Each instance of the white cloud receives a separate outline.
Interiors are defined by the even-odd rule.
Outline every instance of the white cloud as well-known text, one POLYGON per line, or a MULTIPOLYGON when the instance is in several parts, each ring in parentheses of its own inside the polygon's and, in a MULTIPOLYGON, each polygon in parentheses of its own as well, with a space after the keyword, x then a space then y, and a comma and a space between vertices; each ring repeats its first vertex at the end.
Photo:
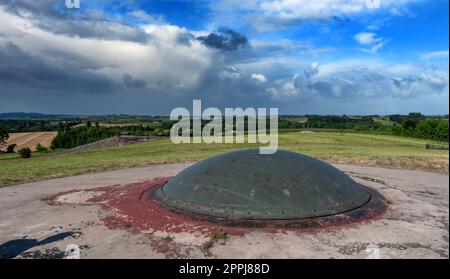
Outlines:
POLYGON ((242 77, 241 70, 238 68, 234 66, 228 66, 221 72, 220 76, 224 78, 233 79, 238 79, 242 77))
POLYGON ((360 44, 364 46, 364 51, 372 52, 376 52, 382 48, 387 42, 383 37, 377 37, 377 34, 372 32, 360 32, 354 36, 354 39, 360 44))
POLYGON ((152 15, 143 10, 135 10, 129 13, 129 14, 134 17, 138 19, 146 21, 150 23, 157 23, 162 24, 164 21, 164 17, 161 15, 152 15))
POLYGON ((263 83, 267 82, 267 78, 262 74, 252 74, 251 77, 251 79, 256 81, 259 82, 263 83))
POLYGON ((373 44, 375 42, 382 40, 382 38, 376 38, 376 34, 374 33, 366 32, 363 32, 356 34, 354 37, 356 41, 360 44, 367 45, 373 44))
POLYGON ((424 53, 419 57, 424 60, 441 59, 448 59, 449 57, 449 50, 445 50, 441 51, 436 51, 424 53))
POLYGON ((401 6, 410 2, 414 2, 416 1, 398 0, 324 0, 319 1, 301 0, 272 0, 270 1, 258 1, 259 5, 258 5, 265 14, 276 16, 277 18, 288 19, 305 19, 324 18, 334 16, 355 14, 373 11, 379 9, 387 8, 394 9, 398 6, 401 6), (373 2, 376 5, 372 5, 373 2))
POLYGON ((336 98, 351 98, 374 97, 391 96, 404 98, 423 95, 438 94, 446 94, 448 91, 449 84, 448 72, 418 65, 406 64, 395 64, 366 60, 346 60, 338 62, 318 65, 317 63, 313 63, 301 74, 296 74, 290 79, 280 79, 275 82, 268 92, 273 96, 277 98, 290 98, 293 96, 298 96, 310 98, 316 95, 326 96, 336 98))
POLYGON ((363 15, 371 13, 383 12, 393 14, 393 11, 402 11, 410 3, 421 1, 422 0, 319 0, 315 1, 307 0, 250 0, 246 1, 234 0, 223 0, 213 5, 214 13, 214 21, 221 22, 232 22, 235 18, 237 14, 244 14, 243 19, 252 25, 255 30, 264 32, 297 24, 299 21, 312 20, 320 20, 363 15), (235 13, 238 9, 242 13, 235 13))

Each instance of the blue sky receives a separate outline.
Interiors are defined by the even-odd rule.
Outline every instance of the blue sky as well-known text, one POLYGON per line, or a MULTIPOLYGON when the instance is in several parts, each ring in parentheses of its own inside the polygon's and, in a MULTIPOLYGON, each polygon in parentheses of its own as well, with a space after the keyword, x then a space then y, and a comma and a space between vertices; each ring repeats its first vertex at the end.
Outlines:
POLYGON ((235 16, 225 22, 216 22, 212 25, 208 16, 214 17, 210 6, 204 1, 136 1, 138 7, 150 14, 163 16, 167 22, 192 30, 206 30, 213 31, 218 27, 225 25, 240 32, 244 32, 250 39, 277 40, 287 39, 300 42, 311 41, 316 47, 331 47, 336 48, 332 58, 359 57, 365 57, 366 53, 354 53, 359 46, 352 36, 363 31, 373 32, 366 28, 371 25, 380 25, 375 33, 389 41, 386 46, 374 55, 394 61, 411 61, 418 60, 418 53, 432 52, 438 49, 448 49, 448 21, 448 1, 436 0, 438 1, 417 1, 403 7, 400 15, 393 15, 391 11, 387 10, 361 15, 342 15, 340 20, 327 18, 319 20, 299 21, 283 28, 262 32, 256 32, 252 23, 238 20, 245 15, 245 11, 234 10, 235 16))
POLYGON ((0 3, 0 56, 3 62, 0 68, 0 111, 30 111, 54 113, 96 114, 113 113, 148 114, 169 114, 172 109, 178 106, 190 107, 194 98, 200 98, 205 104, 218 107, 279 107, 281 114, 387 114, 417 111, 429 114, 448 114, 448 47, 448 0, 334 0, 312 1, 303 0, 197 1, 81 0, 81 9, 66 9, 64 0, 5 0, 0 3))

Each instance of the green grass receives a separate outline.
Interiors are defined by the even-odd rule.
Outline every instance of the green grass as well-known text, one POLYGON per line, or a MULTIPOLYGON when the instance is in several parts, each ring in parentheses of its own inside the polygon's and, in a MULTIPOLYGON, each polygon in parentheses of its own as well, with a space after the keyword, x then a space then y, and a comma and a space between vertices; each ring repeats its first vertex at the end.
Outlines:
MULTIPOLYGON (((8 185, 84 173, 156 164, 197 161, 228 151, 245 148, 258 148, 257 144, 184 144, 176 145, 171 143, 169 139, 164 139, 144 143, 75 154, 42 154, 26 160, 17 158, 10 154, 0 154, 0 186, 8 185)), ((331 162, 351 164, 381 166, 412 169, 420 169, 441 172, 448 172, 448 151, 424 149, 427 141, 400 137, 367 134, 322 132, 306 134, 301 134, 297 132, 280 133, 279 138, 280 148, 302 153, 331 162)))
MULTIPOLYGON (((17 153, 0 153, 0 163, 1 163, 5 160, 9 160, 20 159, 20 155, 17 153)), ((44 152, 33 152, 32 155, 33 158, 45 156, 52 153, 52 151, 46 151, 44 152)), ((1 164, 0 167, 1 169, 1 164)))
POLYGON ((398 124, 392 121, 387 117, 376 117, 374 118, 373 118, 375 122, 377 122, 383 125, 391 126, 396 124, 398 124))

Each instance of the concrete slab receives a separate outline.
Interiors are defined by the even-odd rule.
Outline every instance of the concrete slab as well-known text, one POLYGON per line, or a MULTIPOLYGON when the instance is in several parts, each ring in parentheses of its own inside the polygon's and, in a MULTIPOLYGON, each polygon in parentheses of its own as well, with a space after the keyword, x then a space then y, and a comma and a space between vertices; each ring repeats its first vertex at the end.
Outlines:
POLYGON ((449 175, 426 172, 342 165, 335 165, 350 175, 358 182, 373 188, 383 194, 389 200, 389 209, 383 218, 366 223, 342 228, 309 233, 289 232, 277 233, 258 230, 242 235, 231 235, 227 238, 191 233, 168 233, 164 231, 142 231, 132 234, 126 227, 110 230, 101 220, 108 212, 97 204, 84 203, 93 194, 89 189, 115 185, 120 186, 175 175, 190 164, 173 164, 82 175, 14 186, 0 189, 0 255, 6 251, 19 258, 35 258, 62 257, 68 244, 79 245, 82 258, 203 258, 207 257, 224 258, 365 258, 378 256, 382 258, 448 258, 449 222, 449 175), (85 190, 68 196, 60 205, 50 205, 42 199, 64 192, 75 192, 85 190))

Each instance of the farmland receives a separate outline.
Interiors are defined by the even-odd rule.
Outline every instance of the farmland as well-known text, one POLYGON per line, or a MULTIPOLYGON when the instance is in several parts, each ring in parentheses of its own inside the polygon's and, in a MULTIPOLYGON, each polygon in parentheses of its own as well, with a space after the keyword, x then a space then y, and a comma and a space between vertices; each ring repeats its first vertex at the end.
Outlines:
MULTIPOLYGON (((28 160, 19 159, 15 154, 0 154, 0 185, 2 186, 84 173, 158 164, 196 161, 229 151, 238 149, 259 147, 254 144, 186 144, 174 145, 169 138, 154 141, 87 152, 71 154, 57 153, 41 154, 28 160)), ((366 134, 330 132, 316 132, 310 133, 288 132, 279 134, 279 148, 306 154, 329 162, 336 163, 411 169, 427 170, 437 172, 448 173, 449 160, 449 153, 445 150, 428 150, 424 148, 427 141, 402 137, 366 134)))
POLYGON ((26 132, 22 133, 13 133, 9 134, 9 138, 5 146, 2 150, 6 148, 6 145, 12 144, 16 144, 16 150, 27 147, 34 151, 35 151, 37 143, 42 145, 42 146, 47 148, 50 147, 52 141, 56 136, 57 132, 26 132))

